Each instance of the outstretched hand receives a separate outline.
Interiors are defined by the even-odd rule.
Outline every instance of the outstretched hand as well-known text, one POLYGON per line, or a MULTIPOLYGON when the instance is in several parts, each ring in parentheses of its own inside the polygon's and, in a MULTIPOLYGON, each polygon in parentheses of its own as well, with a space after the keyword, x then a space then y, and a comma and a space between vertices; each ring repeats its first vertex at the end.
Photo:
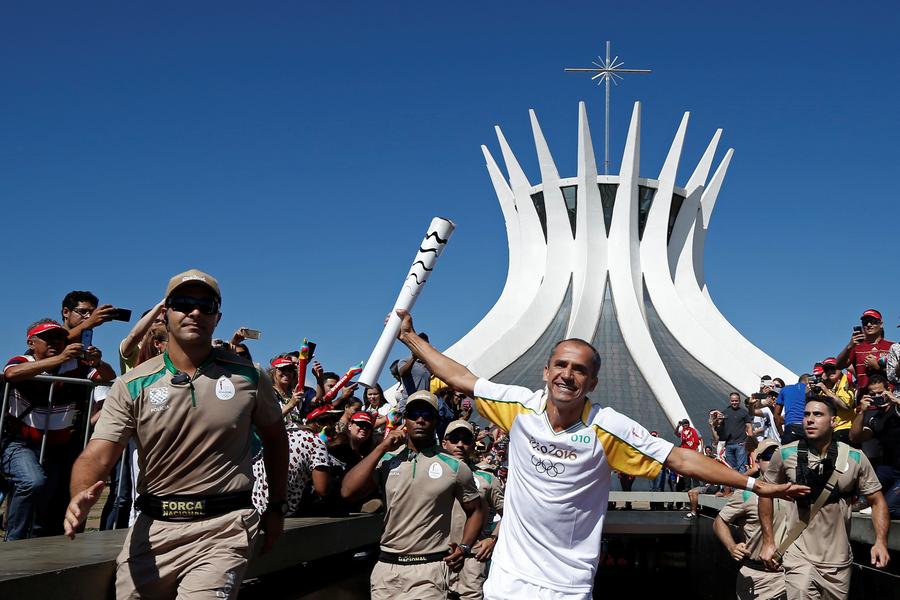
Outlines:
POLYGON ((76 533, 82 530, 92 507, 97 501, 105 484, 103 481, 98 481, 90 487, 74 496, 67 508, 64 523, 64 533, 70 539, 74 539, 76 533))
POLYGON ((795 498, 808 495, 812 491, 810 487, 793 483, 774 484, 763 481, 757 480, 753 490, 758 496, 770 498, 778 498, 793 501, 795 498))

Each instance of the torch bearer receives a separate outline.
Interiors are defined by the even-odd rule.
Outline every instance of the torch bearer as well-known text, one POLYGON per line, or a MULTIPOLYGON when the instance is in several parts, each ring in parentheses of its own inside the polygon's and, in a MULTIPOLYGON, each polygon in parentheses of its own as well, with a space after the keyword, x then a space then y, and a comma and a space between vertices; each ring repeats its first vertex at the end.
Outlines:
POLYGON ((436 262, 456 226, 453 222, 445 218, 434 217, 415 257, 382 333, 366 364, 358 382, 364 386, 371 387, 376 383, 399 331, 400 320, 396 313, 397 309, 411 310, 436 262))

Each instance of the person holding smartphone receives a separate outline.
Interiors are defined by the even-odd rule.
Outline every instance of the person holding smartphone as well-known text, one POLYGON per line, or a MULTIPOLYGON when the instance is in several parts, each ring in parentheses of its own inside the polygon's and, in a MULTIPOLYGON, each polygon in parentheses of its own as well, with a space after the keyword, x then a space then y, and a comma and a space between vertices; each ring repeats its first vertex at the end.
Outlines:
MULTIPOLYGON (((836 358, 837 368, 842 369, 853 365, 857 381, 857 390, 865 390, 868 385, 868 378, 874 373, 880 373, 886 376, 886 363, 889 352, 894 342, 884 339, 884 333, 882 316, 880 312, 874 309, 868 309, 860 316, 861 326, 854 328, 850 341, 836 358)), ((857 398, 862 394, 858 391, 857 398)))

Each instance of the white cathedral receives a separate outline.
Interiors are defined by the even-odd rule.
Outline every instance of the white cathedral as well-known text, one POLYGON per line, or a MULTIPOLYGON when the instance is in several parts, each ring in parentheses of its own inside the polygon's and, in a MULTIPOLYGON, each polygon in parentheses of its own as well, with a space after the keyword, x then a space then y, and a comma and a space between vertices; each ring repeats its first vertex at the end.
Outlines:
POLYGON ((483 378, 541 389, 541 370, 555 341, 574 336, 592 342, 603 359, 595 399, 662 433, 687 416, 694 425, 706 422, 708 409, 722 406, 732 390, 747 395, 757 391, 761 375, 779 377, 792 384, 798 377, 745 338, 723 317, 707 291, 703 268, 704 243, 711 216, 734 150, 729 149, 710 179, 709 175, 722 131, 718 129, 687 182, 681 187, 675 181, 690 113, 685 113, 657 179, 640 177, 640 102, 634 105, 619 175, 598 175, 584 103, 579 104, 577 175, 561 178, 533 110, 530 115, 542 182, 530 183, 498 126, 496 131, 506 169, 504 176, 487 147, 481 146, 505 221, 509 252, 509 267, 503 291, 492 308, 473 329, 445 352, 483 378))

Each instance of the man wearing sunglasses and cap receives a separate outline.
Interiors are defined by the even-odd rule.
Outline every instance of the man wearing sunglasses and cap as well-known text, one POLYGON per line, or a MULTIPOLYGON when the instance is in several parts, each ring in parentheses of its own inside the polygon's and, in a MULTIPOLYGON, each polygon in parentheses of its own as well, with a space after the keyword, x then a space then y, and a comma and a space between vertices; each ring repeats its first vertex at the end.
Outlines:
POLYGON ((879 372, 886 375, 886 360, 893 342, 884 339, 884 333, 882 316, 880 312, 874 309, 867 309, 860 317, 861 327, 854 329, 849 343, 844 347, 836 358, 836 368, 841 369, 853 366, 857 381, 857 399, 861 394, 860 390, 864 390, 868 384, 868 377, 873 373, 879 372))
POLYGON ((68 343, 68 332, 59 322, 44 318, 29 326, 26 332, 27 352, 9 359, 2 374, 10 386, 0 452, 0 467, 10 486, 5 539, 12 540, 62 534, 61 520, 68 500, 67 484, 72 465, 79 451, 88 419, 89 387, 57 382, 51 383, 34 381, 35 375, 49 375, 105 381, 111 381, 116 375, 109 366, 99 361, 99 354, 94 346, 86 349, 79 343, 68 343))
POLYGON ((115 588, 117 598, 236 598, 260 526, 266 533, 263 552, 272 546, 283 529, 288 452, 285 428, 270 380, 248 361, 227 350, 212 347, 213 332, 220 319, 221 294, 217 280, 205 273, 192 269, 171 278, 165 293, 166 321, 170 340, 164 354, 146 361, 117 380, 108 395, 92 439, 75 464, 70 485, 72 497, 65 519, 65 534, 73 540, 99 496, 108 473, 132 436, 136 437, 140 470, 137 504, 142 513, 129 532, 117 561, 115 588), (271 500, 261 517, 251 503, 251 426, 255 426, 263 444, 271 500))
POLYGON ((653 436, 639 424, 609 408, 602 407, 587 397, 599 383, 600 356, 588 342, 576 339, 562 340, 553 346, 542 374, 547 388, 537 391, 491 382, 444 355, 416 335, 410 315, 405 309, 396 311, 401 320, 398 337, 440 380, 476 399, 476 408, 482 416, 509 432, 509 474, 505 492, 503 525, 492 558, 490 573, 484 587, 484 598, 495 599, 548 597, 570 600, 590 599, 599 561, 603 523, 613 471, 654 479, 664 465, 684 475, 737 488, 751 489, 761 495, 792 497, 808 492, 808 488, 786 484, 775 486, 745 476, 694 451, 674 447, 670 442, 653 436))
POLYGON ((379 488, 386 508, 379 560, 372 572, 370 582, 371 600, 446 600, 450 570, 459 571, 481 532, 484 513, 471 470, 466 463, 443 452, 437 444, 435 432, 439 414, 437 397, 428 390, 420 390, 407 397, 404 410, 404 426, 392 430, 376 448, 346 474, 342 484, 342 496, 351 502, 360 499, 379 488), (454 539, 451 528, 453 504, 460 503, 466 516, 461 537, 454 539))
MULTIPOLYGON (((494 517, 502 514, 504 489, 503 482, 496 476, 486 471, 478 469, 472 462, 472 453, 475 446, 475 431, 472 423, 462 418, 449 423, 443 437, 442 446, 447 453, 464 462, 472 469, 485 517, 483 526, 477 542, 472 547, 471 554, 466 557, 462 569, 457 573, 452 573, 450 577, 451 598, 462 600, 481 600, 483 596, 483 586, 487 576, 487 565, 492 555, 500 524, 494 517)), ((450 539, 462 538, 465 514, 458 502, 453 505, 453 531, 450 539)))
MULTIPOLYGON (((780 568, 776 571, 769 571, 759 557, 762 546, 762 534, 758 511, 758 496, 751 491, 737 491, 730 496, 728 503, 719 511, 712 528, 733 559, 741 564, 736 583, 736 591, 738 600, 768 600, 785 598, 784 574, 780 568), (729 526, 741 527, 742 541, 736 542, 729 526)), ((761 473, 765 472, 773 454, 778 450, 778 443, 768 439, 761 441, 754 454, 761 473)), ((783 525, 793 507, 789 502, 776 499, 774 505, 774 532, 783 532, 783 525)), ((781 539, 775 541, 780 544, 781 539)))

